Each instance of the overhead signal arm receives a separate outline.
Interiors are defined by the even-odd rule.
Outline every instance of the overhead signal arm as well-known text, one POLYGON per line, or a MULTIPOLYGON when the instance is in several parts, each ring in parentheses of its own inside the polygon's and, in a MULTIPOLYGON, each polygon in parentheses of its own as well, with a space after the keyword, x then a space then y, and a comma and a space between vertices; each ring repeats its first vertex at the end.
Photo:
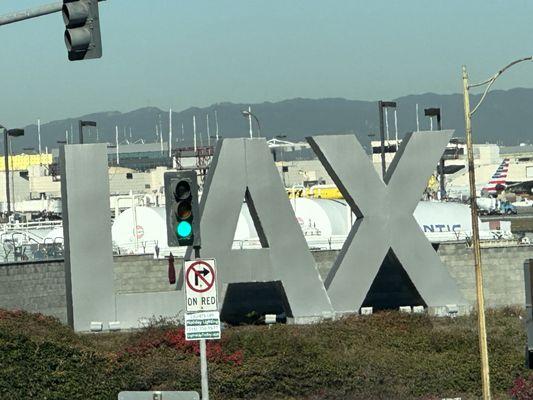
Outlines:
POLYGON ((106 0, 63 0, 62 2, 58 2, 0 16, 0 26, 38 17, 62 11, 66 29, 65 32, 65 42, 67 47, 69 60, 71 61, 98 58, 102 56, 101 36, 99 22, 98 2, 106 0))

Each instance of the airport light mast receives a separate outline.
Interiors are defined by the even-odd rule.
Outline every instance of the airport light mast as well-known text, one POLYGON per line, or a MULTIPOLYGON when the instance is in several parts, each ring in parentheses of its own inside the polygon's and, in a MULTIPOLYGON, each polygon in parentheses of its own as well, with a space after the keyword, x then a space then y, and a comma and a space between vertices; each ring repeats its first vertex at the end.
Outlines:
MULTIPOLYGON (((431 124, 431 130, 433 130, 432 117, 436 117, 437 124, 437 128, 440 132, 442 130, 441 119, 441 109, 433 107, 424 109, 424 114, 430 118, 431 124)), ((444 154, 439 161, 439 167, 440 171, 439 175, 439 179, 440 199, 444 199, 446 191, 445 190, 445 179, 444 166, 445 168, 444 154)))
POLYGON ((7 216, 11 215, 11 201, 10 197, 9 176, 10 172, 9 171, 9 137, 19 137, 24 135, 24 129, 8 129, 1 125, 0 126, 4 131, 4 154, 5 172, 6 188, 7 210, 7 216))
POLYGON ((96 127, 97 125, 97 123, 93 121, 91 121, 79 120, 79 143, 82 144, 84 143, 83 128, 83 127, 87 126, 92 127, 96 127))
MULTIPOLYGON (((242 110, 241 112, 243 116, 244 117, 249 119, 252 118, 255 120, 258 128, 258 137, 261 137, 261 128, 259 120, 256 115, 253 114, 250 109, 248 110, 242 110)), ((252 133, 250 133, 250 137, 252 137, 252 133)))
POLYGON ((478 109, 486 97, 489 90, 498 77, 508 69, 513 66, 524 61, 533 61, 533 55, 513 61, 500 70, 488 79, 482 82, 475 84, 469 84, 466 66, 462 66, 462 74, 464 101, 465 127, 470 193, 470 202, 472 226, 472 239, 475 267, 476 289, 478 316, 479 344, 481 359, 482 386, 483 400, 491 400, 490 380, 485 315, 483 287, 483 281, 480 246, 478 218, 476 198, 476 190, 474 164, 471 121, 472 116, 478 109), (470 89, 481 86, 486 86, 481 98, 475 107, 471 111, 469 94, 470 89))
MULTIPOLYGON (((384 115, 383 108, 397 108, 397 103, 393 101, 385 101, 379 100, 378 103, 380 133, 381 149, 381 156, 382 178, 385 179, 386 169, 385 143, 384 122, 384 115)), ((389 145, 387 142, 387 146, 389 145)))

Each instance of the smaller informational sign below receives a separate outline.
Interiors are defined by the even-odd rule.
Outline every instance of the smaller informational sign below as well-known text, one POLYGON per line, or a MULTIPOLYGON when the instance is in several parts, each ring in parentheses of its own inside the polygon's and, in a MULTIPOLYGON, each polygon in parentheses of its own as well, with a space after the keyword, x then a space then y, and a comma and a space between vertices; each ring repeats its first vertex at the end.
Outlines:
POLYGON ((221 335, 220 320, 220 315, 218 311, 213 311, 209 312, 203 312, 189 313, 185 314, 185 332, 186 340, 216 339, 220 339, 221 335))
POLYGON ((216 267, 214 259, 199 259, 184 262, 184 280, 186 288, 186 312, 218 311, 217 299, 216 278, 216 267))

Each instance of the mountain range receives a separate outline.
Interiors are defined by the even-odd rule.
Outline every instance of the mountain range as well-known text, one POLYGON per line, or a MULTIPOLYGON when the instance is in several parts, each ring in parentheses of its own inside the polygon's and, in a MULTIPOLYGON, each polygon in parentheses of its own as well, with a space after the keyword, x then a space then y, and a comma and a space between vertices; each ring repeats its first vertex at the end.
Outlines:
MULTIPOLYGON (((298 141, 309 135, 355 133, 363 145, 379 138, 379 123, 377 102, 352 100, 337 98, 309 99, 297 98, 275 102, 267 102, 255 104, 218 103, 204 108, 193 107, 179 112, 172 112, 173 135, 173 147, 192 145, 194 115, 196 119, 198 145, 207 143, 207 116, 209 116, 209 135, 215 137, 217 121, 219 137, 249 137, 249 127, 247 119, 241 113, 250 106, 261 125, 261 136, 268 138, 279 136, 285 140, 298 141)), ((58 147, 58 142, 69 136, 69 142, 78 140, 78 119, 96 121, 98 128, 84 128, 85 142, 104 142, 115 143, 116 127, 118 128, 120 143, 145 141, 150 142, 159 141, 159 132, 163 131, 163 140, 168 141, 169 123, 169 111, 153 107, 147 107, 128 112, 108 111, 48 122, 41 125, 42 149, 58 147)), ((532 113, 528 106, 533 103, 533 89, 516 88, 509 90, 493 90, 473 117, 473 136, 476 143, 488 142, 509 145, 516 145, 522 142, 531 142, 532 130, 529 126, 532 113)), ((420 130, 428 130, 430 125, 429 118, 424 116, 424 108, 441 107, 443 129, 456 129, 455 137, 464 137, 464 122, 463 97, 459 94, 443 95, 428 93, 417 95, 410 95, 390 100, 397 101, 397 118, 398 134, 400 138, 407 132, 417 130, 416 107, 417 103, 420 130)), ((25 136, 12 141, 15 152, 38 147, 37 124, 25 126, 25 136)), ((388 113, 389 134, 392 139, 395 134, 394 113, 391 109, 388 113)), ((471 95, 472 108, 479 100, 481 95, 471 95)), ((257 124, 253 121, 254 135, 258 135, 257 124)))

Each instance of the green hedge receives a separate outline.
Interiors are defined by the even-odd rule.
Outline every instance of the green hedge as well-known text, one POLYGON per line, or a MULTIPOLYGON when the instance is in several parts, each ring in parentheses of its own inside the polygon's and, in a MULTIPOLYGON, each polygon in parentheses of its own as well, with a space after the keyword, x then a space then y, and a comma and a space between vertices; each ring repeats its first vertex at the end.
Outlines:
MULTIPOLYGON (((224 329, 222 341, 210 341, 208 349, 211 397, 215 400, 224 399, 340 399, 433 399, 445 397, 479 398, 481 390, 476 315, 452 319, 384 312, 369 316, 351 317, 342 320, 307 326, 247 326, 224 329)), ((184 341, 182 329, 164 322, 134 333, 78 335, 51 318, 19 312, 0 312, 0 399, 116 399, 120 390, 199 390, 199 366, 197 344, 184 341)), ((512 310, 500 310, 487 313, 492 390, 496 399, 509 399, 509 391, 517 377, 529 375, 524 366, 525 328, 519 313, 512 310)))

